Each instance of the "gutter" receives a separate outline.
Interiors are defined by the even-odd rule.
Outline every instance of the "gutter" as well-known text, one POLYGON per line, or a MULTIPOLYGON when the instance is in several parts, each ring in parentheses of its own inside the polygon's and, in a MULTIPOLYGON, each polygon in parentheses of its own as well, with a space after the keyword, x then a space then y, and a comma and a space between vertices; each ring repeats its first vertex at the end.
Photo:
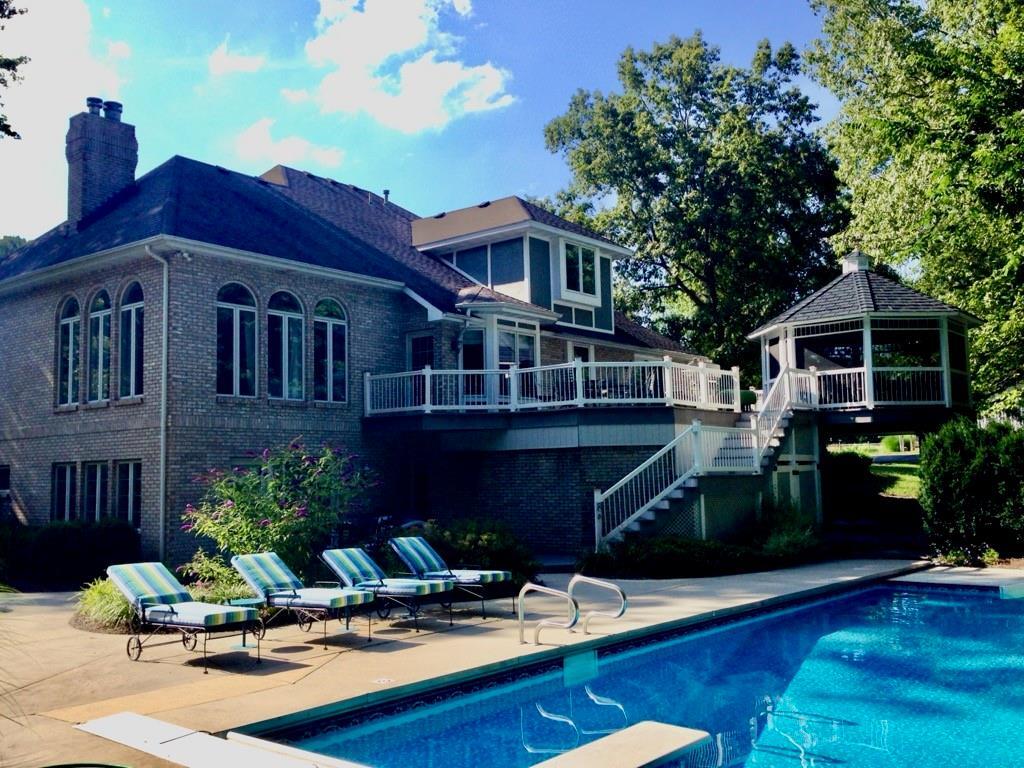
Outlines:
POLYGON ((162 295, 161 374, 160 426, 159 447, 160 452, 159 465, 159 493, 158 516, 160 534, 158 541, 158 559, 164 562, 166 551, 166 508, 167 486, 167 425, 168 403, 167 390, 168 382, 169 318, 169 263, 167 258, 156 253, 148 243, 144 247, 147 255, 159 262, 162 266, 162 295))

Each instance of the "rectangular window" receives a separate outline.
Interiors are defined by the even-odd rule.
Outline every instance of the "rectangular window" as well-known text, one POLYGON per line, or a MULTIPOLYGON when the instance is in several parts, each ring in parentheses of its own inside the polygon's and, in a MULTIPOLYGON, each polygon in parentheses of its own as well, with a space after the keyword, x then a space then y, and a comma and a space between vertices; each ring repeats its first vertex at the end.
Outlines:
POLYGON ((433 335, 418 335, 409 337, 409 370, 421 370, 428 366, 434 368, 434 340, 433 335))
POLYGON ((108 466, 107 462, 91 462, 83 465, 83 471, 85 483, 81 519, 88 521, 97 522, 108 515, 108 491, 109 487, 108 466))
POLYGON ((59 338, 58 387, 58 404, 63 405, 69 405, 77 403, 79 398, 78 384, 79 378, 79 325, 80 321, 76 318, 61 320, 59 338))
POLYGON ((104 312, 90 314, 89 321, 88 379, 88 401, 93 402, 109 400, 110 330, 111 316, 109 310, 104 312))
POLYGON ((574 243, 568 242, 564 244, 563 259, 565 290, 570 292, 581 293, 593 297, 597 297, 597 253, 594 249, 574 243))
POLYGON ((144 308, 141 303, 122 307, 119 337, 119 397, 124 398, 142 396, 143 390, 144 308))
POLYGON ((140 527, 141 515, 142 485, 141 480, 141 463, 136 461, 129 461, 116 463, 116 504, 115 513, 117 517, 130 523, 137 531, 140 527))
POLYGON ((302 317, 284 314, 268 313, 268 395, 273 398, 299 400, 303 399, 303 338, 302 317))
POLYGON ((568 242, 565 246, 565 278, 567 290, 572 291, 579 292, 581 284, 580 265, 580 250, 578 246, 568 242))
POLYGON ((314 397, 317 401, 328 402, 345 402, 347 397, 347 367, 346 363, 347 325, 343 320, 325 318, 314 320, 314 397))
POLYGON ((254 311, 244 310, 236 310, 238 317, 238 386, 237 395, 253 397, 256 393, 256 315, 254 311))
POLYGON ((234 310, 228 307, 217 307, 217 338, 218 342, 217 355, 217 394, 235 394, 233 377, 234 365, 234 310))
POLYGON ((60 521, 74 520, 76 516, 77 484, 76 465, 72 463, 59 463, 53 465, 53 471, 51 489, 51 520, 60 521))

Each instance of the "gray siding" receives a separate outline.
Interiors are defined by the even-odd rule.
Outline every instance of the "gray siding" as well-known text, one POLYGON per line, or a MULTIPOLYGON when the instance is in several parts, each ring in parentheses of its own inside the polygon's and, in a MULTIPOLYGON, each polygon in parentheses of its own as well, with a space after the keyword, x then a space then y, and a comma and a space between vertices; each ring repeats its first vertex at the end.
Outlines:
POLYGON ((523 251, 523 241, 521 237, 491 244, 491 275, 492 287, 496 290, 515 296, 525 296, 525 281, 523 251))
POLYGON ((613 330, 612 313, 612 287, 611 260, 606 258, 600 258, 599 262, 601 289, 601 304, 595 311, 595 324, 598 328, 613 330))

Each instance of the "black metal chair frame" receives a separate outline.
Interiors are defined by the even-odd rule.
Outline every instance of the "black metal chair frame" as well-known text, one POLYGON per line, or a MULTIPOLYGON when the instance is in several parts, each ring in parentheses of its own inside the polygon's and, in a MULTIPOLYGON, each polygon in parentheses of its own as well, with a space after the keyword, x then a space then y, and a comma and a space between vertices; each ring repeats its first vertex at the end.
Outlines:
MULTIPOLYGON (((374 603, 377 614, 382 620, 386 620, 391 614, 391 602, 400 606, 407 610, 407 617, 413 618, 415 631, 419 633, 418 615, 423 605, 436 602, 443 608, 447 607, 449 615, 449 626, 453 626, 452 604, 441 599, 444 593, 436 593, 422 596, 416 595, 405 596, 390 594, 382 594, 379 590, 386 589, 387 585, 382 583, 378 586, 364 584, 353 588, 373 592, 375 599, 374 603), (434 599, 423 599, 433 597, 434 599)), ((341 582, 334 581, 328 582, 320 581, 317 585, 331 585, 341 588, 341 582)), ((330 568, 329 564, 324 560, 324 564, 330 568)))
MULTIPOLYGON (((285 589, 266 593, 264 611, 275 609, 275 613, 269 616, 264 622, 265 626, 269 626, 277 617, 286 613, 291 613, 295 615, 297 625, 304 632, 310 632, 314 622, 319 621, 323 622, 323 638, 324 650, 328 649, 327 640, 327 624, 330 619, 336 618, 340 621, 344 618, 345 630, 349 629, 352 616, 352 606, 345 606, 341 608, 323 608, 303 606, 274 605, 269 601, 273 598, 284 596, 298 596, 295 590, 285 589)), ((368 632, 367 643, 372 642, 372 623, 369 610, 367 610, 368 632)), ((316 582, 316 586, 331 586, 341 588, 336 582, 316 582)), ((356 607, 373 605, 366 603, 356 607)))
MULTIPOLYGON (((203 635, 203 673, 208 675, 207 639, 213 633, 229 635, 241 634, 244 645, 246 633, 252 634, 257 639, 257 664, 261 663, 261 641, 265 633, 265 625, 261 618, 249 621, 237 622, 209 627, 198 627, 190 625, 150 622, 145 619, 145 610, 151 606, 133 606, 131 625, 132 634, 126 644, 126 652, 130 660, 137 661, 141 656, 143 648, 159 631, 164 629, 175 630, 180 633, 180 641, 186 650, 193 651, 197 648, 199 634, 203 635)), ((161 605, 161 609, 169 609, 171 613, 176 613, 172 605, 161 605)))

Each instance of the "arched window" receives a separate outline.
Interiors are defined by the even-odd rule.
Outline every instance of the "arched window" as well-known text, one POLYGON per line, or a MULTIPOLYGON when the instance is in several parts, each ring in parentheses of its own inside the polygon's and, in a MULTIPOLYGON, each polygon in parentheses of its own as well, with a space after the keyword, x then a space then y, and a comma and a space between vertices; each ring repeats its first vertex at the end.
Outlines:
POLYGON ((343 402, 347 399, 347 321, 344 311, 338 303, 329 299, 325 299, 316 304, 314 322, 314 396, 316 401, 343 402))
POLYGON ((256 303, 250 291, 238 283, 229 283, 220 289, 217 296, 217 394, 253 397, 256 393, 256 303))
POLYGON ((270 299, 268 306, 268 394, 272 398, 303 400, 304 335, 302 307, 292 294, 285 292, 276 292, 270 299))
POLYGON ((144 345, 144 300, 141 285, 137 282, 132 282, 121 296, 119 336, 119 394, 121 398, 137 397, 143 395, 144 345))
POLYGON ((111 303, 107 291, 100 291, 93 300, 89 309, 88 370, 88 402, 95 402, 109 400, 109 379, 111 320, 111 303))
POLYGON ((79 398, 79 346, 80 328, 79 305, 76 299, 70 298, 65 302, 60 315, 58 342, 58 405, 69 405, 77 403, 79 398))

